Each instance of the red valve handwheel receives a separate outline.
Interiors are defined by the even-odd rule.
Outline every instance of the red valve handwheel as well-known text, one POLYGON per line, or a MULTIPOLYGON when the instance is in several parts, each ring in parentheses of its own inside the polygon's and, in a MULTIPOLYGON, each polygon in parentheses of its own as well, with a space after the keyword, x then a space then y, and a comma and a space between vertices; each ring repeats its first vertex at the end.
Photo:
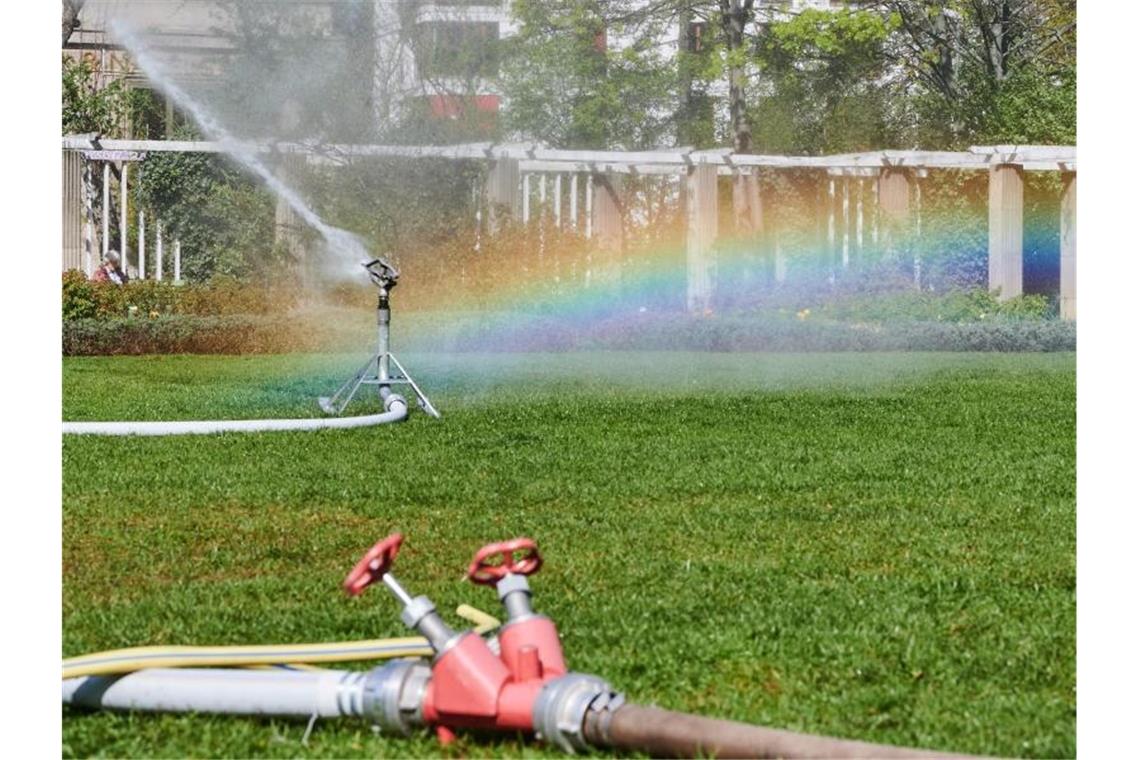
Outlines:
POLYGON ((508 541, 486 545, 476 553, 468 570, 467 577, 476 584, 493 585, 509 574, 529 575, 538 571, 542 565, 542 559, 535 541, 528 538, 517 538, 508 541))
POLYGON ((344 581, 344 589, 350 595, 355 596, 360 594, 370 585, 378 580, 391 569, 403 539, 403 535, 399 533, 393 533, 375 544, 352 569, 344 581))

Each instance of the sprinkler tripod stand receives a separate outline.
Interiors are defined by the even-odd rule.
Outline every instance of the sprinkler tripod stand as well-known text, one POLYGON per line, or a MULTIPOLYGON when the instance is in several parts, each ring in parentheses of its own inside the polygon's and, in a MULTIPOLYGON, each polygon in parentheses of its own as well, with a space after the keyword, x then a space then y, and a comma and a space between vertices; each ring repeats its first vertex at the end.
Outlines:
POLYGON ((391 312, 389 298, 390 292, 398 283, 399 271, 384 259, 378 258, 363 265, 379 291, 377 310, 378 346, 376 353, 330 397, 319 397, 318 404, 326 414, 341 415, 362 385, 376 385, 386 412, 394 404, 405 404, 404 399, 391 391, 391 385, 408 385, 416 397, 421 408, 434 418, 439 418, 440 414, 396 357, 389 351, 391 312))

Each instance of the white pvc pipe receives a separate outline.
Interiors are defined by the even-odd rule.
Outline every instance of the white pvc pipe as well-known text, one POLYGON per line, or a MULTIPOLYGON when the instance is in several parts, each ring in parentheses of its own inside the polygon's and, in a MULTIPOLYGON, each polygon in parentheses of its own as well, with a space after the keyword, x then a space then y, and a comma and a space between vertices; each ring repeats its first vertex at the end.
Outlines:
POLYGON ((62 703, 93 709, 211 713, 297 717, 301 718, 320 717, 358 716, 363 714, 363 691, 367 673, 338 670, 322 670, 170 669, 157 668, 142 670, 122 676, 88 676, 62 680, 62 703))
POLYGON ((63 422, 63 434, 112 435, 132 435, 153 436, 191 434, 209 434, 231 432, 304 431, 322 429, 345 429, 371 426, 402 421, 407 417, 408 409, 406 404, 399 400, 389 402, 389 410, 379 414, 348 417, 275 419, 184 421, 165 421, 63 422))

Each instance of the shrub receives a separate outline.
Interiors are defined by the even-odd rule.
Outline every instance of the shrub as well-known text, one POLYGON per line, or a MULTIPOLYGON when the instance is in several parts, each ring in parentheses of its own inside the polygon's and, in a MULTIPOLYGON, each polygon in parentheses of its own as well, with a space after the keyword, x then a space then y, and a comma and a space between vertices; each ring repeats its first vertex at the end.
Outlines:
POLYGON ((998 319, 1013 320, 1041 320, 1050 316, 1051 306, 1049 299, 1041 295, 1022 295, 1006 301, 999 301, 995 294, 983 289, 953 290, 943 293, 909 291, 871 295, 858 295, 819 305, 815 310, 822 316, 840 320, 882 322, 919 321, 964 323, 998 319))
POLYGON ((148 318, 173 314, 206 316, 267 314, 287 310, 296 305, 296 289, 277 285, 253 286, 228 277, 218 277, 203 285, 192 284, 178 285, 171 282, 133 281, 124 286, 91 282, 79 270, 70 270, 63 275, 62 312, 64 321, 80 319, 137 317, 148 318))
POLYGON ((72 269, 64 272, 62 278, 62 315, 64 320, 86 319, 95 317, 99 311, 99 301, 95 283, 90 282, 82 271, 72 269))
POLYGON ((149 319, 115 318, 76 319, 64 323, 62 347, 64 356, 162 354, 184 353, 201 354, 245 354, 331 351, 367 346, 350 326, 346 327, 333 320, 297 320, 279 316, 245 315, 210 316, 168 315, 149 319))

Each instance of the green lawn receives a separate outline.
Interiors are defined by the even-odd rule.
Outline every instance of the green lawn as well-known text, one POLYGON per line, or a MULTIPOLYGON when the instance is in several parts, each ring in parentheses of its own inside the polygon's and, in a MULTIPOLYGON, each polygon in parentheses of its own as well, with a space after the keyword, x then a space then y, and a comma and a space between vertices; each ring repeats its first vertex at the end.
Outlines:
MULTIPOLYGON (((265 643, 404 635, 394 601, 379 590, 348 600, 338 586, 363 549, 396 528, 409 536, 397 565, 401 579, 446 611, 465 601, 497 613, 493 592, 458 582, 474 550, 488 541, 526 534, 538 539, 548 563, 532 581, 537 606, 557 620, 572 668, 603 675, 635 701, 796 730, 966 752, 1038 757, 1075 755, 1075 362, 1072 354, 600 354, 405 357, 445 417, 437 422, 417 413, 404 425, 359 430, 165 438, 65 438, 63 446, 64 656, 127 645, 265 643)), ((64 419, 177 419, 314 414, 314 397, 332 390, 360 357, 186 357, 64 360, 64 419)), ((220 717, 96 714, 63 710, 67 756, 401 756, 438 754, 433 741, 383 739, 355 721, 321 722, 303 747, 304 724, 220 717)), ((462 738, 463 755, 541 755, 549 751, 518 739, 462 738)))

